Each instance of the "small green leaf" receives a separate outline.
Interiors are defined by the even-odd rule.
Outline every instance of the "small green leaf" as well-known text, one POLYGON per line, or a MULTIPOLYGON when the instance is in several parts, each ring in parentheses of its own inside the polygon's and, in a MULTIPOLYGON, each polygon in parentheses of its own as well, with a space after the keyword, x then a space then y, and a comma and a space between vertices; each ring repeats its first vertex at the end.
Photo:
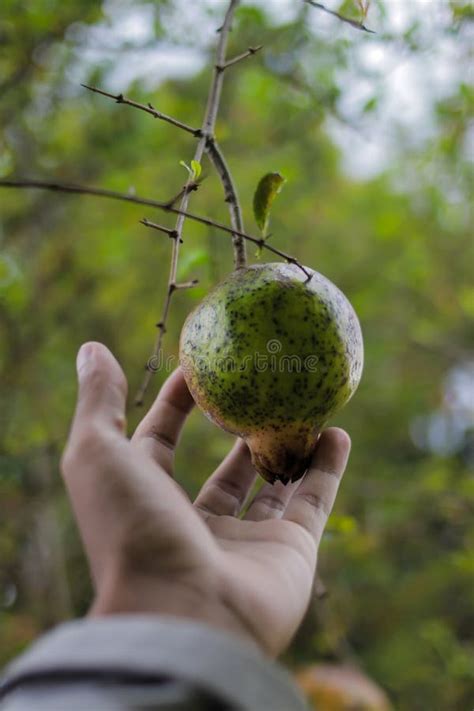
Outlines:
POLYGON ((255 219, 264 236, 267 231, 271 208, 276 195, 280 192, 281 188, 286 179, 278 173, 267 173, 260 181, 254 195, 253 206, 255 219))
POLYGON ((201 165, 198 161, 194 160, 191 161, 191 166, 193 173, 193 177, 196 181, 198 179, 200 175, 202 170, 202 166, 201 165))
POLYGON ((192 176, 193 172, 191 168, 189 167, 185 161, 181 160, 179 163, 180 165, 186 169, 190 176, 192 176))

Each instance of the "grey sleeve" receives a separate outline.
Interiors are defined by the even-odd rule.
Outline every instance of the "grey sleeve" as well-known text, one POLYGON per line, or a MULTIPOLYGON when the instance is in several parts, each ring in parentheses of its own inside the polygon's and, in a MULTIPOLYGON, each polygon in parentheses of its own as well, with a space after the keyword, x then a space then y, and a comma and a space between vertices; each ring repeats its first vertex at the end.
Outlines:
POLYGON ((100 618, 89 618, 64 624, 44 636, 6 668, 0 683, 0 711, 142 711, 146 709, 162 711, 308 711, 305 703, 285 670, 264 657, 256 647, 206 625, 179 618, 137 615, 122 615, 100 618))

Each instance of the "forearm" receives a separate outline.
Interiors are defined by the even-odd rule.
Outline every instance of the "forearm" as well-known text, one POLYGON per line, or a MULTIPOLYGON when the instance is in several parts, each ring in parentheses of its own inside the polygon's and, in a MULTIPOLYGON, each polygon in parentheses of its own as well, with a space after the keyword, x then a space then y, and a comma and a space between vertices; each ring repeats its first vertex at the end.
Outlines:
POLYGON ((258 646, 252 631, 241 617, 217 591, 211 591, 209 587, 201 589, 192 578, 188 581, 182 579, 172 582, 163 578, 155 579, 145 575, 141 576, 135 575, 132 580, 129 576, 125 579, 112 577, 101 586, 100 592, 89 612, 89 617, 99 617, 135 613, 163 616, 170 616, 180 619, 199 622, 221 631, 227 632, 243 641, 258 646))

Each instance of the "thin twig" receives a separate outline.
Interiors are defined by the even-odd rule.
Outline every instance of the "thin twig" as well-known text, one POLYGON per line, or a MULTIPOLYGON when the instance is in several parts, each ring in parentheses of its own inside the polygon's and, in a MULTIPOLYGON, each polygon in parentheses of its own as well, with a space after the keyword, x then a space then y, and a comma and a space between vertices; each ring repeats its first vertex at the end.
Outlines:
POLYGON ((202 180, 199 182, 195 181, 187 182, 179 192, 173 197, 169 200, 167 204, 172 208, 186 193, 190 193, 197 190, 202 180))
POLYGON ((101 89, 84 84, 80 85, 93 92, 112 99, 117 103, 127 105, 148 113, 154 117, 169 123, 191 134, 196 137, 200 137, 202 135, 200 129, 196 129, 178 120, 159 111, 150 103, 146 105, 124 97, 121 93, 117 95, 112 94, 101 89))
MULTIPOLYGON (((206 136, 206 149, 209 150, 209 146, 214 140, 214 131, 224 78, 224 72, 216 68, 226 64, 226 51, 228 35, 230 31, 235 10, 239 4, 240 0, 230 0, 223 24, 219 29, 219 40, 216 55, 216 59, 206 113, 206 118, 203 124, 203 132, 206 136)), ((233 236, 234 264, 236 269, 246 266, 246 250, 244 241, 240 234, 244 229, 242 215, 236 190, 227 167, 224 162, 225 169, 218 172, 223 182, 230 213, 231 223, 235 231, 233 236)), ((217 167, 213 159, 213 155, 211 151, 210 156, 213 163, 217 167)))
POLYGON ((198 279, 194 279, 187 282, 185 282, 179 283, 174 285, 174 290, 184 290, 195 287, 199 282, 199 280, 198 279))
MULTIPOLYGON (((234 235, 236 230, 218 221, 170 206, 169 202, 162 202, 134 195, 98 188, 92 188, 75 184, 71 184, 33 180, 20 180, 0 179, 0 187, 21 188, 33 188, 42 189, 73 194, 86 195, 103 198, 108 198, 140 205, 144 205, 162 210, 173 214, 182 215, 188 219, 207 226, 215 228, 229 235, 234 235)), ((266 242, 263 238, 255 237, 239 230, 237 234, 244 240, 254 244, 261 248, 271 252, 297 267, 310 279, 311 273, 294 257, 266 242)), ((143 225, 168 233, 168 229, 146 219, 140 221, 143 225)), ((175 229, 170 229, 170 233, 176 233, 175 229)))
POLYGON ((254 55, 260 51, 263 47, 263 44, 255 47, 249 47, 248 50, 227 61, 222 65, 216 65, 216 67, 219 71, 223 71, 232 66, 249 57, 254 55))
MULTIPOLYGON (((209 135, 206 145, 207 153, 217 172, 224 188, 225 200, 228 204, 231 222, 234 231, 233 235, 234 267, 238 269, 245 267, 247 262, 245 239, 242 235, 244 231, 244 226, 242 212, 236 186, 235 185, 229 168, 214 136, 209 135)), ((255 54, 262 49, 263 45, 255 47, 249 47, 247 51, 225 62, 225 53, 217 58, 217 63, 215 69, 217 79, 223 74, 225 69, 255 54)), ((226 29, 226 22, 220 29, 221 35, 226 29)))
MULTIPOLYGON (((158 230, 166 234, 170 239, 176 239, 178 235, 175 228, 169 228, 160 224, 154 223, 154 229, 158 230)), ((150 224, 146 217, 139 221, 145 226, 149 226, 150 224)))
MULTIPOLYGON (((263 238, 259 238, 243 233, 238 233, 243 239, 252 243, 261 249, 265 249, 277 255, 289 263, 298 267, 305 275, 309 280, 312 275, 296 258, 270 244, 263 238)), ((220 223, 208 218, 188 214, 185 216, 212 227, 215 227, 229 234, 234 234, 232 229, 220 223)), ((161 225, 158 225, 148 220, 141 220, 141 224, 151 228, 163 231, 161 225)))
POLYGON ((375 34, 375 31, 371 30, 365 25, 362 22, 356 21, 328 8, 321 3, 314 0, 303 0, 303 2, 311 6, 321 10, 326 13, 330 15, 335 17, 341 21, 361 31, 368 33, 375 34))

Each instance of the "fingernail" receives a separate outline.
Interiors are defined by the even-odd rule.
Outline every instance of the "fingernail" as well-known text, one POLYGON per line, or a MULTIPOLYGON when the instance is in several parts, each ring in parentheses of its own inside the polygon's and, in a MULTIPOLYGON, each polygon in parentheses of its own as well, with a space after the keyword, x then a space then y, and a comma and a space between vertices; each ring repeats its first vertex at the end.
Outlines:
POLYGON ((93 344, 89 343, 85 343, 87 344, 82 345, 78 352, 76 362, 76 367, 78 375, 82 372, 81 371, 90 359, 93 353, 93 344))

